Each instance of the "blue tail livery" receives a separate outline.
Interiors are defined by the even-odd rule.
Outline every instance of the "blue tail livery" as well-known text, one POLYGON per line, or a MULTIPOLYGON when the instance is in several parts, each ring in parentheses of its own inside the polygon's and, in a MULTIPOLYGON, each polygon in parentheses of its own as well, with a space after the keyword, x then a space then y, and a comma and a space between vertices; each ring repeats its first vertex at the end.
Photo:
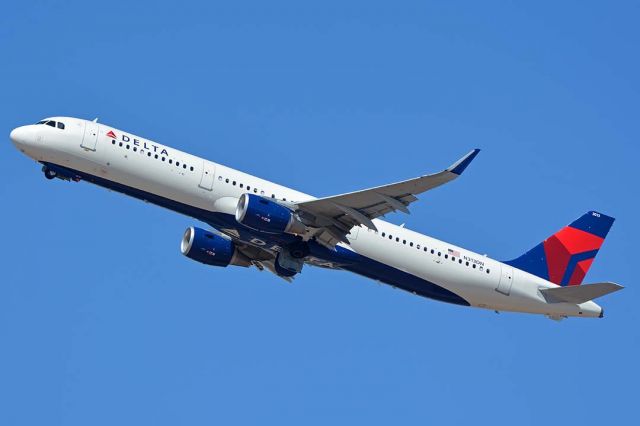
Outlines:
POLYGON ((580 285, 600 248, 615 219, 609 216, 594 211, 590 211, 548 238, 518 258, 505 262, 510 265, 545 279, 562 286, 580 285))

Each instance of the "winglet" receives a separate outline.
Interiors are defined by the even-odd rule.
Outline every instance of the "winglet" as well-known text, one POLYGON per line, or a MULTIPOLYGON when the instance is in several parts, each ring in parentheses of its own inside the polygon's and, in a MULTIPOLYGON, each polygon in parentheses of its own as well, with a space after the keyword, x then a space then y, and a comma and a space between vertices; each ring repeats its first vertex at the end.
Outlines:
POLYGON ((477 155, 480 151, 480 149, 474 149, 449 167, 446 170, 455 174, 460 175, 477 155))

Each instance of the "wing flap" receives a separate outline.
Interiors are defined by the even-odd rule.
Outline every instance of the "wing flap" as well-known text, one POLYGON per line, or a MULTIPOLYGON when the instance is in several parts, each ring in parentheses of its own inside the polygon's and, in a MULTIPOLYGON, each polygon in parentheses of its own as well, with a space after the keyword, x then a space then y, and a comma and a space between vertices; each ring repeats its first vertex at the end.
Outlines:
POLYGON ((578 286, 574 286, 558 287, 541 289, 540 291, 549 303, 574 303, 578 304, 586 302, 623 289, 624 287, 618 284, 611 282, 600 282, 602 283, 585 284, 578 286))

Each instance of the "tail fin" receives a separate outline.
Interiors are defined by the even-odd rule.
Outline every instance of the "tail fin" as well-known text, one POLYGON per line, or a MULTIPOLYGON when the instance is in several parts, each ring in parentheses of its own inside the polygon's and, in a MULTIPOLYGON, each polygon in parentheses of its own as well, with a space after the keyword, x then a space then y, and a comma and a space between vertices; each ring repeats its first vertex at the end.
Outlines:
POLYGON ((539 244, 518 258, 505 262, 510 265, 545 279, 562 286, 581 284, 585 276, 615 219, 594 211, 590 211, 539 244))

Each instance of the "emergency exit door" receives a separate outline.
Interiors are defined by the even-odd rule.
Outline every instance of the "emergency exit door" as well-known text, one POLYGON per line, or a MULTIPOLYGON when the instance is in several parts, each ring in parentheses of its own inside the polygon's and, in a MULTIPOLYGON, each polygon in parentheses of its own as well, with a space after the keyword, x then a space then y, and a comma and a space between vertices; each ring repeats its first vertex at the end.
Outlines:
POLYGON ((199 186, 204 189, 211 191, 213 187, 215 168, 214 164, 206 160, 203 160, 203 164, 201 180, 199 186))
POLYGON ((499 283, 496 289, 499 292, 505 295, 509 295, 513 281, 513 268, 504 264, 501 268, 501 274, 499 283))
POLYGON ((97 142, 99 125, 95 122, 85 122, 85 129, 81 146, 82 147, 88 150, 95 151, 97 142))

